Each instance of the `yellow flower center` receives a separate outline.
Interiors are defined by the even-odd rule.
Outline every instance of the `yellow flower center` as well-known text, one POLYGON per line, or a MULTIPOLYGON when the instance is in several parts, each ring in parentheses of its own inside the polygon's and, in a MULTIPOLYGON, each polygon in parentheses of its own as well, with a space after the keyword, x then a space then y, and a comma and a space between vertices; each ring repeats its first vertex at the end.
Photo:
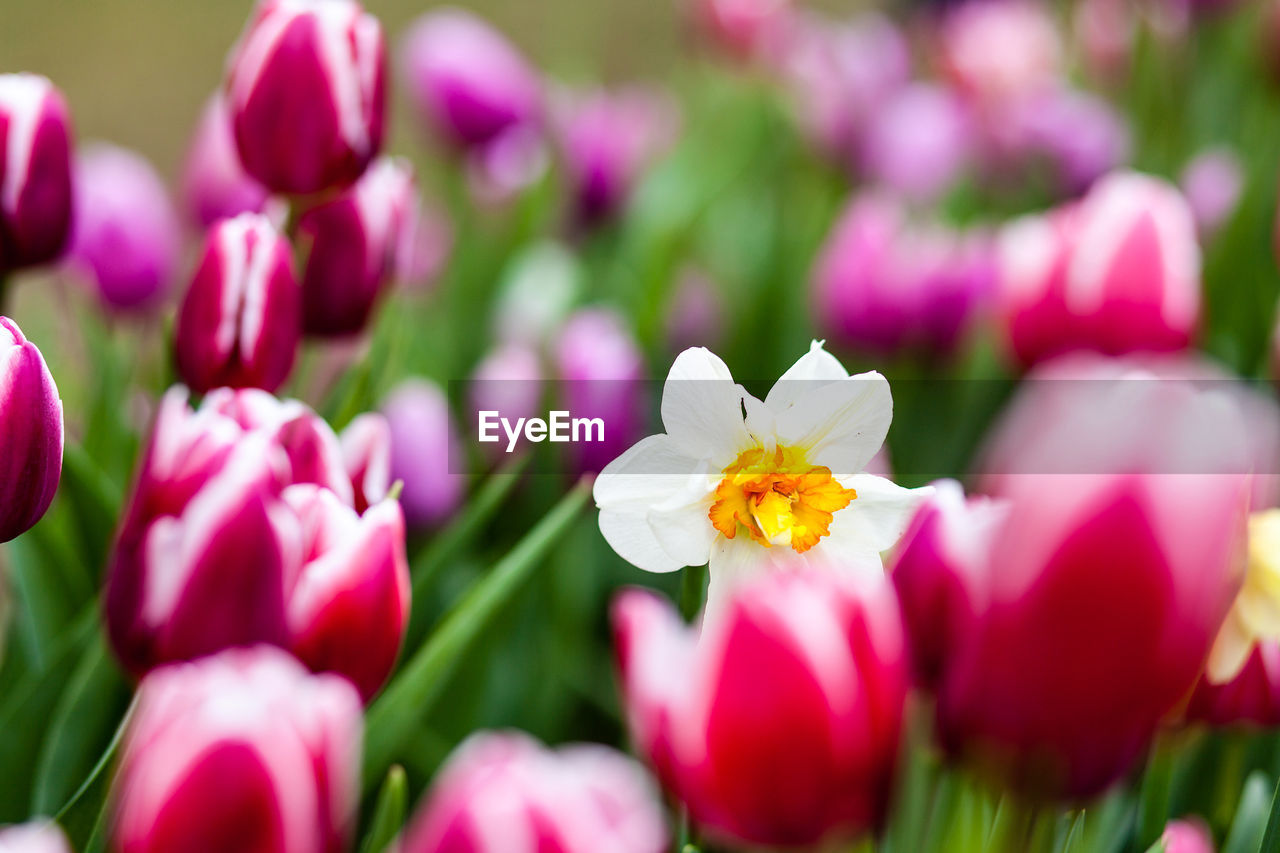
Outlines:
POLYGON ((835 512, 845 507, 857 497, 856 490, 843 488, 833 477, 829 468, 807 465, 799 449, 779 447, 770 452, 759 446, 741 453, 733 463, 724 469, 724 478, 716 489, 709 517, 714 527, 727 538, 734 539, 740 530, 744 528, 753 540, 764 546, 789 545, 798 553, 806 552, 827 535, 835 512))

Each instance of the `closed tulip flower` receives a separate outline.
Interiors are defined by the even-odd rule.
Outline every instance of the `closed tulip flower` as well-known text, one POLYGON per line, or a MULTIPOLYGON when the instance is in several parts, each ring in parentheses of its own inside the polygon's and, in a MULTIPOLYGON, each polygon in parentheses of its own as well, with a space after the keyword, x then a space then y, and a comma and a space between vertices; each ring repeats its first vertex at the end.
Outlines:
POLYGON ((103 304, 117 311, 145 311, 163 302, 171 289, 177 265, 181 239, 178 216, 161 177, 146 160, 134 152, 101 143, 81 151, 77 159, 75 196, 76 200, 75 222, 68 255, 72 265, 90 281, 103 304))
POLYGON ((300 289, 294 276, 289 242, 261 215, 245 214, 219 223, 208 233, 201 259, 179 310, 175 341, 177 365, 184 382, 197 393, 221 387, 255 387, 274 392, 285 380, 294 366, 300 335, 300 289))
POLYGON ((182 175, 182 197, 189 220, 202 228, 208 228, 221 219, 234 217, 242 213, 260 213, 267 204, 268 190, 244 171, 232 130, 231 119, 224 94, 219 92, 207 101, 188 147, 182 175))
POLYGON ((314 485, 295 485, 285 491, 283 498, 301 519, 303 565, 289 602, 290 649, 314 672, 335 672, 351 679, 366 702, 382 687, 394 667, 409 614, 410 580, 406 554, 404 520, 399 505, 393 500, 380 502, 359 515, 330 491, 314 485))
POLYGON ((1181 351, 1189 347, 1199 321, 1201 255, 1192 211, 1175 188, 1158 179, 1126 171, 1102 178, 1080 202, 1042 217, 1024 219, 1006 228, 1000 240, 1000 296, 1012 353, 1026 366, 1070 350, 1092 350, 1114 355, 1143 351, 1181 351))
POLYGON ((269 853, 337 853, 346 848, 354 827, 358 799, 362 728, 360 702, 355 690, 340 677, 310 674, 284 651, 263 646, 230 650, 195 662, 164 667, 143 681, 123 745, 114 794, 113 849, 123 853, 242 850, 269 853))
POLYGON ((1169 822, 1161 838, 1163 853, 1215 853, 1212 835, 1206 827, 1198 820, 1183 819, 1169 822))
POLYGON ((380 150, 384 134, 386 99, 386 55, 381 25, 354 0, 273 0, 258 6, 230 61, 227 88, 228 105, 240 158, 246 172, 273 192, 306 195, 349 184, 357 179, 380 150))
POLYGON ((521 733, 481 732, 466 740, 447 761, 398 849, 403 853, 506 853, 537 850, 552 853, 657 853, 667 848, 667 835, 658 801, 644 773, 631 760, 607 748, 593 745, 573 745, 550 750, 521 733))
POLYGON ((46 512, 58 487, 61 471, 64 439, 63 406, 57 388, 41 353, 11 319, 0 316, 0 542, 9 541, 32 527, 46 512))
POLYGON ((381 413, 363 413, 354 419, 341 434, 340 441, 343 463, 352 484, 354 507, 358 515, 387 496, 390 487, 391 443, 390 425, 381 413))
POLYGON ((459 467, 463 464, 461 441, 451 415, 448 399, 438 386, 425 380, 406 380, 394 390, 384 403, 381 410, 391 429, 391 477, 403 484, 400 500, 407 523, 412 527, 425 527, 440 523, 455 511, 465 497, 465 480, 459 467))
POLYGON ((50 262, 61 255, 69 233, 72 219, 72 133, 68 111, 62 95, 46 78, 31 74, 0 74, 0 149, 6 153, 0 161, 0 272, 50 262))
POLYGON ((603 441, 569 445, 573 466, 579 471, 600 471, 637 439, 644 425, 643 377, 644 371, 643 357, 622 316, 608 308, 589 308, 578 311, 569 318, 560 332, 554 358, 565 408, 575 417, 598 418, 604 422, 603 441))
POLYGON ((670 792, 687 806, 692 823, 721 840, 772 847, 813 847, 872 830, 883 817, 892 786, 908 682, 907 648, 892 588, 882 575, 846 576, 827 570, 771 573, 737 589, 728 604, 704 626, 701 638, 682 624, 675 610, 647 592, 628 591, 615 603, 614 616, 625 706, 637 748, 647 757, 670 792))
POLYGON ((1004 473, 989 483, 1007 503, 1007 515, 993 535, 985 573, 985 603, 944 664, 938 703, 939 730, 950 749, 1031 795, 1068 799, 1091 798, 1127 772, 1146 748, 1158 725, 1175 711, 1196 682, 1241 583, 1251 467, 1242 415, 1225 395, 1137 371, 1074 381, 1039 381, 1036 375, 990 442, 1005 453, 1004 473))
POLYGON ((539 121, 542 97, 539 76, 506 38, 481 19, 465 10, 447 7, 428 12, 412 24, 403 41, 402 52, 406 82, 417 107, 427 122, 451 144, 464 148, 485 146, 517 126, 539 121))
POLYGON ((61 830, 54 823, 31 823, 0 829, 0 853, 72 853, 61 830))
POLYGON ((304 212, 298 222, 299 243, 308 249, 302 277, 302 320, 304 333, 320 336, 339 336, 359 333, 366 325, 378 300, 391 281, 400 277, 400 264, 416 238, 418 203, 411 165, 404 161, 388 158, 376 161, 359 181, 341 196, 304 212))

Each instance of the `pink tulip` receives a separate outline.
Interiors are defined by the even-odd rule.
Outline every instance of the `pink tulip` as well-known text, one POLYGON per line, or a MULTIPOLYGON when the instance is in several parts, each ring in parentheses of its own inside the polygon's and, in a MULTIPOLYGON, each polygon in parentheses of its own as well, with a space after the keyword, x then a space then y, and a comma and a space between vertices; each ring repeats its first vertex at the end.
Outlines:
POLYGON ((421 114, 450 143, 465 148, 487 145, 516 126, 538 122, 541 110, 541 84, 535 71, 505 37, 483 20, 462 9, 446 7, 431 11, 413 23, 404 39, 402 51, 407 84, 421 114))
POLYGON ((29 529, 42 518, 52 501, 60 480, 64 444, 63 406, 57 387, 40 351, 9 318, 0 316, 0 542, 8 542, 29 529))
POLYGON ((1025 98, 1035 95, 1056 84, 1062 72, 1063 48, 1060 35, 1047 7, 1037 0, 976 0, 956 6, 943 23, 941 34, 941 59, 944 70, 958 90, 974 100, 984 110, 1000 110, 1025 98))
POLYGON ((289 242, 261 215, 244 213, 234 219, 221 221, 209 232, 200 261, 180 308, 175 337, 177 366, 184 381, 198 393, 221 387, 257 387, 273 392, 286 380, 294 365, 300 334, 300 290, 293 272, 289 242))
POLYGON ((546 138, 539 128, 531 124, 519 124, 504 132, 482 147, 473 148, 468 152, 465 163, 468 188, 474 200, 484 209, 499 210, 509 205, 545 177, 550 165, 550 154, 546 138))
POLYGON ((885 100, 868 123, 859 151, 858 162, 861 172, 878 185, 920 203, 934 202, 954 184, 969 165, 974 143, 970 116, 958 98, 945 88, 925 83, 916 83, 902 88, 885 100))
POLYGON ((775 46, 790 22, 793 13, 791 0, 690 0, 695 22, 710 41, 730 54, 742 58, 754 58, 762 55, 775 46))
POLYGON ((61 830, 54 823, 30 823, 0 829, 0 853, 72 853, 61 830))
POLYGON ((307 257, 302 277, 302 320, 304 333, 321 336, 338 336, 356 334, 366 327, 375 305, 389 284, 400 276, 400 264, 416 238, 418 204, 411 165, 402 160, 385 158, 375 162, 354 186, 338 197, 302 213, 298 225, 299 243, 307 248, 307 257))
POLYGON ((986 237, 952 232, 939 225, 911 223, 902 204, 886 196, 868 195, 854 198, 836 224, 819 255, 814 272, 815 321, 843 344, 864 351, 891 356, 907 349, 930 358, 953 352, 994 290, 994 265, 986 237))
POLYGON ((1216 685, 1202 678, 1192 695, 1186 713, 1187 719, 1216 726, 1245 725, 1268 728, 1280 727, 1280 641, 1262 641, 1254 650, 1237 676, 1226 684, 1216 685))
POLYGON ((683 626, 674 610, 649 593, 627 592, 614 604, 614 619, 625 704, 636 747, 651 762, 667 789, 688 807, 691 821, 716 838, 769 847, 813 847, 874 828, 883 816, 892 787, 908 681, 907 650, 891 585, 881 576, 854 578, 830 568, 819 571, 771 572, 735 590, 725 607, 704 626, 701 638, 683 626))
POLYGON ((1080 202, 1042 217, 1020 220, 1004 230, 999 250, 1001 295, 1012 351, 1022 364, 1029 365, 1059 353, 1081 348, 1116 355, 1139 351, 1175 351, 1189 348, 1200 318, 1200 255, 1192 212, 1176 189, 1160 180, 1135 173, 1115 173, 1100 180, 1080 202))
POLYGON ((270 0, 259 5, 231 58, 226 92, 237 146, 245 171, 273 192, 306 195, 353 183, 382 148, 386 106, 386 54, 381 25, 354 0, 270 0))
POLYGON ((72 265, 93 284, 97 295, 107 307, 121 311, 153 309, 166 299, 173 283, 182 240, 177 214, 162 178, 146 160, 129 150, 99 143, 81 151, 76 163, 75 221, 68 253, 72 265))
POLYGON ((362 728, 360 702, 355 690, 341 678, 310 674, 282 650, 261 646, 226 651, 216 656, 160 669, 143 680, 122 750, 114 795, 113 848, 121 853, 162 853, 179 850, 195 853, 230 850, 270 853, 341 853, 354 831, 358 800, 362 728))
POLYGON ((297 485, 285 490, 284 499, 301 520, 303 565, 287 606, 292 650, 313 672, 335 672, 353 681, 365 702, 371 699, 390 676, 398 655, 409 613, 410 581, 405 546, 404 519, 398 503, 389 500, 373 505, 361 516, 327 490, 313 485, 297 485))
POLYGON ((354 508, 359 515, 386 497, 390 488, 391 442, 390 426, 385 417, 378 413, 364 413, 354 419, 341 434, 340 441, 344 467, 352 483, 354 508))
POLYGON ((183 199, 189 219, 201 228, 208 228, 221 219, 234 217, 242 213, 262 213, 268 201, 268 191, 244 170, 232 130, 232 121, 223 92, 218 92, 207 101, 189 145, 183 172, 183 199))
POLYGON ((1205 236, 1212 236, 1227 222, 1235 211, 1244 189, 1244 172, 1239 159, 1229 148, 1213 148, 1198 154, 1185 168, 1181 177, 1181 187, 1191 207, 1201 234, 1205 236))
POLYGON ((46 78, 31 74, 0 74, 0 272, 46 263, 60 257, 70 231, 73 202, 72 132, 68 110, 62 95, 46 78))
POLYGON ((393 391, 382 406, 382 413, 391 428, 391 477, 403 483, 400 500, 407 523, 412 527, 425 527, 438 524, 454 513, 465 497, 464 461, 461 441, 450 412, 448 399, 439 387, 426 380, 406 380, 393 391))
POLYGON ((1170 821, 1161 838, 1164 853, 1214 853, 1215 849, 1212 836, 1207 828, 1198 819, 1170 821))
POLYGON ((944 662, 938 703, 939 731, 951 750, 1030 794, 1071 799, 1092 797, 1126 773, 1145 749, 1157 726, 1175 710, 1194 685, 1242 580, 1245 527, 1253 459, 1246 437, 1246 416, 1225 394, 1135 370, 1076 374, 1071 380, 1049 369, 1029 377, 1026 389, 990 438, 988 487, 1007 502, 1007 516, 993 533, 984 577, 985 603, 944 662))
POLYGON ((447 762, 412 823, 400 848, 401 853, 506 853, 529 850, 563 853, 657 853, 667 848, 667 833, 655 794, 640 768, 627 758, 607 748, 593 745, 572 745, 551 751, 521 733, 481 732, 464 742, 447 762))
POLYGON ((935 493, 920 506, 897 548, 891 569, 910 643, 917 681, 926 687, 935 685, 950 651, 959 646, 985 602, 985 580, 993 534, 1000 527, 1005 509, 1000 502, 981 497, 966 497, 959 482, 948 480, 935 482, 935 493))

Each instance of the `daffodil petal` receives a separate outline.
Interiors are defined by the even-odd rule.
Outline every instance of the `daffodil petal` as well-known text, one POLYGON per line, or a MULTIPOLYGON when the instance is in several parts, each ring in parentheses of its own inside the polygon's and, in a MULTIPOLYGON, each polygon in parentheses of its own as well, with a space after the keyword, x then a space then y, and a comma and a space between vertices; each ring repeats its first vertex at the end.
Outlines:
POLYGON ((707 563, 717 534, 709 516, 713 493, 719 476, 703 473, 688 478, 684 490, 662 504, 653 507, 648 514, 647 519, 654 536, 670 556, 686 565, 702 565, 707 563))
POLYGON ((838 478, 860 473, 883 444, 892 418, 893 409, 892 398, 887 380, 879 373, 869 372, 809 389, 788 408, 777 415, 778 443, 803 448, 810 463, 827 467, 838 478))
POLYGON ((1219 685, 1228 683, 1237 677, 1243 669, 1255 645, 1256 639, 1241 621, 1235 608, 1228 615, 1219 632, 1210 653, 1205 669, 1205 676, 1210 683, 1219 685))
POLYGON ((807 392, 830 382, 848 378, 849 374, 836 358, 823 348, 823 341, 813 340, 809 351, 781 376, 771 389, 764 402, 773 412, 781 412, 797 402, 807 392))
POLYGON ((888 550, 900 539, 921 501, 933 494, 933 487, 929 486, 909 490, 881 477, 864 473, 850 477, 839 477, 841 485, 856 490, 857 498, 841 511, 835 513, 829 536, 823 543, 825 553, 833 556, 838 553, 845 558, 858 553, 880 553, 888 550))
POLYGON ((593 498, 600 509, 625 510, 629 509, 643 516, 655 505, 663 503, 678 495, 687 487, 689 479, 700 469, 698 460, 682 454, 668 435, 659 434, 642 439, 606 466, 597 476, 593 490, 593 498))
POLYGON ((690 348, 681 353, 674 362, 664 385, 661 414, 666 431, 681 451, 694 458, 708 458, 724 467, 751 442, 743 420, 742 399, 745 393, 741 386, 735 383, 728 368, 720 358, 704 348, 690 348))
POLYGON ((618 555, 631 564, 646 571, 662 573, 675 571, 688 565, 669 554, 655 535, 645 515, 606 509, 602 509, 599 514, 599 527, 602 535, 618 555))

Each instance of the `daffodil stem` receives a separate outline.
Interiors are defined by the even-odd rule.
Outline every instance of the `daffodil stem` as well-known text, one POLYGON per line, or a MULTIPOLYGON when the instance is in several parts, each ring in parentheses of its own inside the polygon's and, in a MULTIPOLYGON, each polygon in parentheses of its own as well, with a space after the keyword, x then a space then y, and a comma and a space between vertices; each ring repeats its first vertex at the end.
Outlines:
POLYGON ((680 600, 680 610, 683 617, 688 623, 694 621, 702 609, 704 602, 704 595, 707 579, 707 566, 697 566, 695 567, 686 567, 684 571, 682 588, 680 600))

